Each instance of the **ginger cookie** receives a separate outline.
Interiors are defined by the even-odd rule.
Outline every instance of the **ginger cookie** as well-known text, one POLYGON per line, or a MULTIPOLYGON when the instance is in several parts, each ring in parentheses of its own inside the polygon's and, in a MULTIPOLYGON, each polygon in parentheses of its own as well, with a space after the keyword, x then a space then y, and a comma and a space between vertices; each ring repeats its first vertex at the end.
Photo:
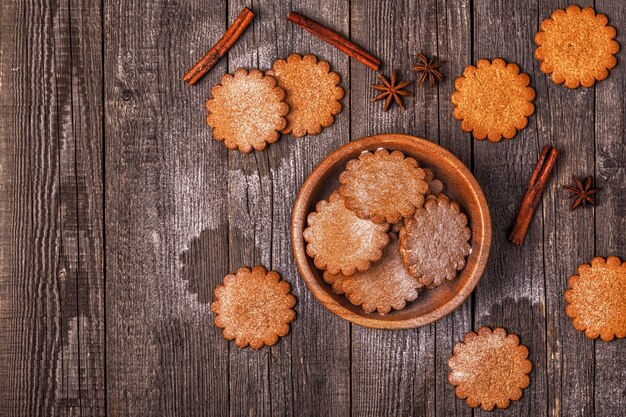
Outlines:
POLYGON ((508 63, 499 57, 491 61, 484 59, 479 60, 475 66, 471 65, 465 68, 463 75, 455 80, 455 91, 450 98, 455 106, 454 117, 461 122, 461 129, 466 132, 472 132, 474 138, 481 140, 487 138, 492 142, 498 142, 503 137, 509 139, 514 137, 517 131, 527 127, 528 117, 534 113, 535 108, 533 102, 535 95, 535 91, 530 85, 530 77, 524 73, 520 73, 520 67, 513 63, 508 63))
POLYGON ((345 200, 347 208, 356 212, 361 219, 370 219, 376 223, 396 223, 403 217, 411 216, 417 207, 421 207, 424 201, 424 195, 428 190, 428 185, 425 180, 425 173, 413 158, 405 157, 400 151, 394 151, 390 153, 384 149, 378 149, 373 153, 368 151, 362 152, 358 159, 354 159, 348 162, 345 170, 339 176, 340 185, 338 192, 345 200))
POLYGON ((546 19, 540 24, 540 30, 535 37, 536 48, 534 54, 537 60, 541 62, 540 70, 544 73, 550 75, 553 82, 557 84, 563 84, 569 88, 577 88, 581 84, 585 87, 591 87, 597 81, 607 78, 609 72, 617 63, 615 55, 619 50, 619 44, 615 41, 616 31, 614 27, 607 24, 608 20, 604 14, 596 14, 594 9, 589 7, 581 8, 575 5, 569 5, 566 10, 557 9, 546 19))
POLYGON ((348 277, 341 274, 331 275, 324 280, 334 282, 333 289, 339 282, 343 291, 352 304, 361 306, 365 312, 370 313, 377 311, 381 314, 389 313, 392 309, 399 310, 405 307, 407 301, 414 301, 418 295, 418 290, 421 286, 417 280, 409 275, 405 268, 400 257, 398 239, 391 234, 390 242, 384 250, 382 258, 365 271, 356 273, 348 277))
POLYGON ((444 194, 437 196, 428 196, 423 208, 418 208, 412 218, 405 219, 405 223, 400 232, 400 252, 405 266, 410 274, 426 286, 437 286, 446 280, 452 280, 458 271, 464 268, 467 256, 470 252, 469 240, 472 233, 467 226, 467 216, 461 212, 458 203, 449 200, 444 194))
POLYGON ((262 266, 257 266, 251 269, 244 267, 237 270, 236 274, 228 274, 221 285, 214 290, 215 300, 211 305, 211 310, 216 314, 214 322, 217 327, 223 329, 223 336, 228 340, 235 340, 235 344, 242 349, 249 345, 252 349, 259 349, 265 345, 271 346, 277 343, 279 337, 285 336, 291 330, 289 325, 295 318, 295 313, 293 309, 296 303, 295 297, 290 293, 291 287, 288 282, 281 280, 280 275, 274 271, 268 271, 262 266))
POLYGON ((530 382, 529 374, 532 369, 532 362, 527 358, 529 353, 527 347, 520 344, 519 338, 513 334, 507 334, 505 330, 501 328, 491 329, 487 327, 481 327, 477 334, 473 332, 467 333, 462 341, 454 346, 453 355, 449 358, 448 363, 450 370, 448 377, 449 382, 456 387, 455 392, 458 398, 465 399, 470 407, 480 407, 486 411, 491 411, 496 406, 501 409, 506 409, 510 404, 510 400, 519 400, 522 395, 522 390, 528 386, 530 382))
POLYGON ((287 124, 286 116, 290 110, 285 100, 286 95, 284 90, 278 86, 275 78, 264 74, 260 71, 255 69, 248 71, 244 69, 237 69, 233 75, 227 74, 222 77, 221 84, 214 86, 211 90, 212 98, 206 102, 206 107, 209 112, 207 119, 208 124, 213 128, 213 137, 218 141, 224 141, 225 146, 229 149, 238 149, 245 153, 266 148, 268 143, 275 143, 280 136, 280 132, 287 124))
POLYGON ((306 252, 312 258, 317 268, 326 270, 331 274, 341 273, 347 276, 353 275, 357 271, 365 271, 371 263, 379 260, 382 255, 382 250, 387 244, 389 239, 387 234, 388 224, 376 224, 369 220, 360 218, 352 211, 347 208, 343 199, 337 192, 333 192, 327 201, 321 200, 316 206, 316 211, 309 214, 307 219, 308 227, 304 230, 303 235, 307 243, 306 252))
POLYGON ((573 319, 573 324, 576 330, 583 331, 588 338, 593 339, 599 337, 604 341, 612 341, 614 337, 621 338, 626 337, 626 262, 622 263, 618 257, 611 256, 606 259, 599 257, 593 258, 591 264, 581 264, 578 269, 578 274, 570 276, 569 286, 564 295, 568 304, 565 310, 566 314, 573 319))
POLYGON ((273 69, 266 72, 278 78, 279 85, 287 92, 286 100, 291 110, 287 116, 288 124, 281 132, 285 134, 290 133, 298 138, 307 134, 314 135, 320 133, 323 127, 330 127, 334 121, 334 116, 340 112, 342 108, 340 101, 344 95, 344 89, 339 86, 340 77, 337 73, 330 71, 330 64, 325 61, 318 61, 315 56, 293 54, 285 60, 277 60, 273 65, 273 69))

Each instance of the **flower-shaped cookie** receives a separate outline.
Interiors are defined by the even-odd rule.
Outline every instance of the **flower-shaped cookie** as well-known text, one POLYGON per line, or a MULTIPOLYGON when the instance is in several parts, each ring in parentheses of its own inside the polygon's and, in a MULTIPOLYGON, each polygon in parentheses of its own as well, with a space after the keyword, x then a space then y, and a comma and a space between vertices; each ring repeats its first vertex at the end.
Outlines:
POLYGON ((309 214, 307 219, 309 227, 304 230, 303 235, 307 243, 306 252, 312 258, 317 268, 324 269, 333 274, 341 273, 347 276, 353 275, 357 271, 365 271, 371 263, 379 260, 382 255, 382 250, 387 244, 389 240, 387 233, 388 224, 376 224, 369 220, 359 218, 355 213, 347 208, 343 199, 337 192, 333 192, 327 201, 321 200, 316 206, 316 211, 309 214))
POLYGON ((428 190, 428 185, 425 180, 425 173, 413 158, 405 157, 400 151, 394 151, 390 153, 384 149, 378 149, 374 153, 367 151, 361 153, 358 159, 354 159, 348 162, 345 170, 341 173, 339 178, 340 186, 338 191, 345 200, 348 208, 356 212, 358 216, 364 219, 370 219, 376 223, 396 223, 403 217, 411 216, 417 207, 421 207, 424 201, 424 195, 428 190))
POLYGON ((522 390, 528 386, 530 382, 529 374, 532 369, 532 363, 527 359, 529 351, 524 345, 520 345, 519 338, 513 334, 508 335, 504 329, 498 327, 492 331, 489 327, 481 327, 477 333, 470 332, 465 335, 464 340, 456 345, 453 350, 453 355, 448 362, 450 370, 448 379, 450 383, 456 387, 455 392, 458 398, 465 399, 470 407, 480 407, 486 411, 491 411, 496 406, 502 409, 508 408, 511 400, 519 400, 522 395, 522 390))
POLYGON ((268 272, 263 266, 256 266, 252 270, 246 267, 242 267, 234 274, 228 274, 221 285, 214 290, 215 300, 211 305, 211 310, 216 314, 214 323, 219 328, 223 328, 223 336, 228 340, 235 340, 235 344, 242 349, 248 346, 257 350, 265 345, 271 346, 277 343, 279 337, 285 336, 289 332, 290 324, 295 318, 295 313, 293 309, 297 301, 290 293, 291 288, 289 283, 280 279, 280 275, 273 271, 268 272))
POLYGON ((381 259, 364 272, 358 272, 348 277, 341 274, 324 274, 324 280, 332 285, 335 292, 345 294, 352 304, 360 305, 366 313, 371 313, 377 310, 381 314, 389 313, 392 309, 399 310, 405 307, 407 301, 414 301, 418 295, 417 289, 421 287, 420 283, 406 272, 400 256, 397 238, 391 234, 390 242, 385 249, 381 259), (341 285, 341 290, 334 289, 341 285))
POLYGON ((227 74, 222 77, 221 84, 214 86, 211 90, 212 98, 206 102, 206 107, 209 112, 207 119, 208 124, 213 128, 213 135, 216 140, 223 141, 228 149, 238 149, 243 152, 248 153, 254 150, 262 150, 266 148, 268 143, 274 143, 280 136, 280 132, 287 124, 286 116, 289 111, 289 107, 285 101, 285 91, 278 86, 275 78, 264 74, 258 70, 237 69, 233 75, 227 74))
POLYGON ((314 55, 308 55, 302 56, 295 54, 290 56, 285 60, 277 60, 268 74, 274 75, 278 80, 280 86, 286 90, 287 94, 286 100, 290 107, 290 111, 287 117, 288 125, 281 132, 286 134, 290 133, 296 137, 300 137, 309 134, 313 135, 320 133, 323 127, 328 127, 333 124, 335 115, 341 111, 342 107, 340 101, 344 95, 344 89, 339 86, 340 78, 337 73, 330 71, 330 64, 325 61, 318 61, 314 55))
POLYGON ((614 27, 608 25, 608 18, 602 14, 596 14, 593 8, 587 7, 583 9, 575 5, 569 5, 566 10, 556 9, 549 18, 545 19, 541 24, 541 30, 535 35, 535 42, 538 46, 534 53, 536 58, 541 62, 541 71, 550 75, 553 82, 557 84, 563 83, 567 88, 577 88, 581 84, 585 87, 592 87, 597 79, 599 81, 607 78, 610 69, 616 66, 617 61, 614 55, 619 51, 619 44, 615 41, 616 31, 614 27))
POLYGON ((528 117, 533 114, 535 109, 533 102, 535 95, 535 90, 529 86, 530 80, 528 75, 520 72, 519 66, 513 63, 508 63, 499 57, 491 61, 484 59, 479 60, 475 66, 471 65, 465 68, 463 75, 455 80, 455 91, 450 98, 455 106, 454 116, 457 120, 461 120, 461 129, 466 132, 472 132, 475 139, 481 140, 487 138, 493 142, 498 142, 503 137, 509 139, 514 137, 517 131, 527 127, 528 117))
POLYGON ((579 266, 577 275, 572 275, 569 280, 569 289, 565 291, 565 299, 568 303, 565 310, 567 315, 573 319, 573 324, 576 330, 583 331, 588 338, 593 339, 599 337, 605 341, 612 341, 614 337, 621 338, 626 337, 626 262, 622 263, 619 258, 612 256, 606 259, 599 257, 593 258, 591 265, 583 264, 579 266))
POLYGON ((470 252, 469 240, 471 232, 467 225, 467 217, 461 212, 458 203, 449 200, 444 194, 437 196, 429 195, 422 208, 417 209, 413 217, 405 220, 405 224, 400 230, 400 250, 404 264, 411 275, 416 278, 425 286, 437 286, 446 280, 452 280, 456 275, 457 271, 462 269, 465 265, 465 258, 470 252))

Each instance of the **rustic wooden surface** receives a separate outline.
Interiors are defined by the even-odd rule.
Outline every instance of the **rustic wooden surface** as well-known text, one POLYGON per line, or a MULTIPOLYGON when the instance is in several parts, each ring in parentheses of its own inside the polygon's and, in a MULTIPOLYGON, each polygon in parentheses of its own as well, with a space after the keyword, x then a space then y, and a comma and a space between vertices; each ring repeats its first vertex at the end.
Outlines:
POLYGON ((569 90, 551 83, 532 56, 534 35, 541 20, 566 1, 449 0, 439 1, 332 0, 254 1, 137 0, 92 2, 84 0, 1 1, 0 12, 0 416, 187 416, 204 415, 453 416, 488 415, 468 408, 447 382, 447 357, 465 332, 483 325, 502 326, 520 335, 534 364, 531 384, 520 401, 494 415, 553 416, 626 416, 626 341, 590 341, 574 330, 564 311, 563 289, 577 265, 597 255, 626 257, 626 71, 624 67, 626 4, 619 0, 594 2, 617 29, 622 50, 608 79, 589 89, 569 90), (313 167, 337 146, 369 134, 399 132, 425 137, 451 150, 473 170, 489 201, 495 231, 488 269, 471 299, 440 322, 416 330, 387 332, 353 326, 327 312, 304 287, 291 254, 289 228, 291 209, 299 187, 313 167), (210 137, 203 106, 211 87, 224 73, 242 66, 264 68, 293 52, 312 53, 330 62, 347 91, 343 110, 332 127, 313 137, 286 137, 263 152, 246 155, 230 151, 210 137), (261 263, 280 272, 292 285, 299 302, 292 332, 271 349, 241 350, 224 340, 212 324, 212 290, 230 270, 261 263), (455 77, 478 58, 498 56, 518 63, 537 89, 536 111, 527 128, 514 139, 496 144, 475 141, 459 130, 449 98, 455 77), (445 58, 445 81, 438 87, 417 88, 406 109, 381 112, 382 103, 369 103, 376 74, 286 21, 291 9, 310 16, 348 36, 383 60, 382 74, 396 67, 401 78, 415 78, 409 70, 418 50, 445 58), (512 247, 504 238, 542 145, 554 145, 562 152, 523 248, 512 247), (258 16, 230 53, 194 88, 180 79, 247 4, 258 16), (564 185, 572 175, 594 175, 601 190, 598 207, 570 212, 564 185))

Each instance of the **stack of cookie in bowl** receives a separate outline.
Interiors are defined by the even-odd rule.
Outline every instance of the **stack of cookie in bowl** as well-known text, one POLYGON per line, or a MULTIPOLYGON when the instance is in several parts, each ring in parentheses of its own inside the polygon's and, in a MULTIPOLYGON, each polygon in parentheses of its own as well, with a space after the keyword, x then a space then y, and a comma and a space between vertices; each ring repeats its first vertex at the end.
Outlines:
POLYGON ((362 152, 357 159, 350 160, 339 177, 340 187, 331 193, 328 199, 319 201, 307 218, 308 227, 303 232, 307 253, 313 260, 316 267, 324 271, 323 278, 337 294, 344 294, 352 304, 360 306, 366 312, 384 314, 401 309, 418 298, 420 292, 435 288, 446 281, 454 279, 463 268, 470 251, 471 232, 467 225, 467 218, 458 203, 452 201, 443 193, 445 185, 426 167, 420 167, 416 160, 396 150, 379 149, 374 152, 368 151, 362 152))

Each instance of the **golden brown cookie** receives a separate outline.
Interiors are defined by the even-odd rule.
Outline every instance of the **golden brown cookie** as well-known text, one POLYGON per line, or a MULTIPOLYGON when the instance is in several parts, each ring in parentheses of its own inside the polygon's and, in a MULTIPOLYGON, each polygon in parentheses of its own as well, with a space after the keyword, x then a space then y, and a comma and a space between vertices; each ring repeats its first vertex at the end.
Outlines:
POLYGON ((437 196, 428 196, 422 208, 417 209, 413 217, 405 220, 405 224, 400 231, 400 251, 405 266, 411 275, 416 278, 425 286, 432 285, 437 286, 446 280, 452 280, 456 275, 457 271, 463 269, 465 265, 465 258, 469 255, 470 249, 469 240, 471 232, 467 225, 467 216, 461 212, 458 203, 449 200, 444 194, 437 196))
POLYGON ((499 57, 491 61, 484 59, 479 60, 475 66, 471 65, 465 68, 463 75, 455 80, 455 91, 450 98, 455 106, 454 116, 457 120, 461 120, 461 129, 466 132, 472 132, 475 139, 481 140, 487 138, 493 142, 498 142, 503 137, 509 139, 514 137, 517 131, 527 127, 528 117, 533 114, 535 109, 533 102, 535 95, 535 90, 529 86, 530 80, 528 75, 520 72, 519 66, 513 63, 508 63, 499 57))
POLYGON ((223 141, 228 149, 238 149, 243 152, 248 153, 254 149, 259 150, 265 149, 268 143, 274 143, 280 137, 280 130, 286 126, 287 122, 285 117, 289 111, 289 107, 285 101, 285 91, 278 86, 275 78, 264 74, 260 71, 255 69, 248 71, 244 69, 237 69, 233 75, 227 74, 222 77, 221 83, 211 89, 212 98, 206 102, 206 107, 209 112, 207 119, 208 124, 213 128, 213 137, 219 141, 223 141))
POLYGON ((417 207, 421 207, 424 201, 424 194, 428 191, 424 170, 419 167, 415 159, 404 156, 400 151, 394 151, 390 153, 384 149, 378 149, 374 153, 367 151, 361 153, 358 159, 354 159, 348 162, 345 170, 339 176, 340 187, 338 191, 345 200, 348 208, 356 212, 360 218, 369 219, 376 223, 386 222, 392 224, 397 222, 403 217, 411 216, 417 207))
POLYGON ((520 344, 519 338, 513 334, 508 335, 504 329, 498 327, 492 331, 489 327, 481 327, 477 333, 471 332, 466 334, 463 341, 454 346, 453 353, 448 362, 450 370, 448 378, 450 383, 456 387, 455 391, 458 398, 465 399, 470 407, 480 407, 486 411, 491 411, 496 406, 501 409, 509 408, 510 400, 519 400, 522 395, 522 390, 528 386, 530 382, 529 374, 532 369, 532 363, 527 358, 529 353, 527 348, 520 344))
POLYGON ((339 86, 340 77, 337 73, 330 71, 330 64, 325 61, 318 61, 316 57, 312 55, 301 56, 295 53, 284 60, 276 60, 271 70, 266 72, 275 76, 278 80, 280 86, 286 90, 287 94, 286 100, 290 107, 290 111, 287 116, 288 124, 281 132, 285 134, 290 133, 298 138, 308 134, 314 135, 320 133, 323 127, 328 127, 333 124, 335 115, 341 111, 342 107, 340 101, 344 95, 344 89, 339 86))
POLYGON ((551 16, 541 23, 540 30, 535 37, 535 42, 538 46, 535 51, 535 56, 541 63, 541 71, 550 75, 554 83, 559 84, 563 83, 567 88, 576 88, 581 84, 585 87, 592 87, 597 79, 599 81, 607 78, 609 72, 617 63, 615 55, 619 50, 619 44, 615 41, 616 31, 614 27, 607 24, 608 20, 604 14, 596 14, 594 9, 589 7, 582 9, 575 5, 569 5, 566 10, 556 9, 551 16))
POLYGON ((290 293, 291 288, 289 283, 280 279, 280 275, 273 271, 268 272, 263 266, 256 266, 251 271, 248 267, 243 267, 237 270, 236 274, 228 274, 221 285, 214 290, 215 300, 211 305, 211 310, 216 314, 214 323, 219 328, 223 328, 223 336, 228 340, 235 340, 235 344, 242 349, 248 346, 257 350, 265 345, 271 346, 277 343, 279 337, 285 336, 289 331, 289 324, 295 319, 295 313, 293 309, 297 301, 290 293))
POLYGON ((418 281, 408 274, 401 260, 397 238, 391 234, 390 242, 385 249, 381 259, 364 272, 358 272, 348 277, 341 274, 325 274, 325 281, 333 283, 333 288, 339 284, 348 299, 355 305, 360 305, 365 312, 370 313, 377 311, 381 314, 389 313, 392 309, 399 310, 405 307, 407 301, 414 301, 418 295, 417 289, 421 287, 418 281))
POLYGON ((316 206, 316 211, 309 214, 307 219, 308 225, 303 234, 307 243, 306 252, 314 261, 316 267, 327 271, 332 274, 342 273, 347 276, 353 275, 357 271, 364 271, 374 262, 380 259, 382 255, 382 249, 388 244, 388 224, 377 224, 359 217, 345 206, 344 200, 337 192, 333 192, 327 201, 321 200, 316 206))
POLYGON ((599 257, 593 258, 591 265, 583 264, 579 266, 577 275, 572 275, 569 280, 569 289, 565 291, 565 299, 568 303, 565 310, 567 315, 573 319, 573 324, 576 330, 583 331, 588 338, 595 339, 599 336, 603 341, 612 341, 614 337, 621 338, 626 337, 626 262, 622 263, 619 258, 612 256, 606 259, 599 257))

